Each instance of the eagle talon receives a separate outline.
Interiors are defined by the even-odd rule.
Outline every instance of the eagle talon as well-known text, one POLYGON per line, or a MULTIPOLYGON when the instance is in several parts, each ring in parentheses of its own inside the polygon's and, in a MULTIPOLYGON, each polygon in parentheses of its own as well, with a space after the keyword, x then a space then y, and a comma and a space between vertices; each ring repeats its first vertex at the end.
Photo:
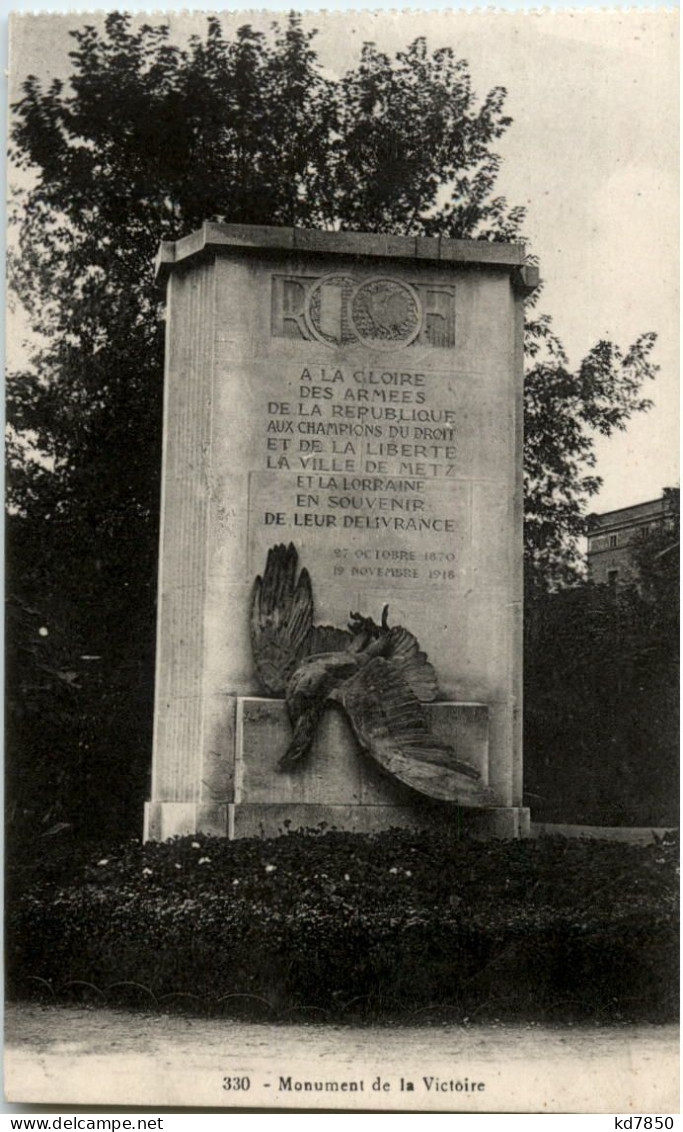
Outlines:
POLYGON ((350 632, 355 636, 365 633, 369 634, 372 639, 376 639, 389 629, 388 622, 388 611, 389 607, 387 603, 383 608, 381 619, 381 624, 377 625, 372 617, 365 617, 361 613, 351 611, 349 615, 350 619, 348 626, 350 632))

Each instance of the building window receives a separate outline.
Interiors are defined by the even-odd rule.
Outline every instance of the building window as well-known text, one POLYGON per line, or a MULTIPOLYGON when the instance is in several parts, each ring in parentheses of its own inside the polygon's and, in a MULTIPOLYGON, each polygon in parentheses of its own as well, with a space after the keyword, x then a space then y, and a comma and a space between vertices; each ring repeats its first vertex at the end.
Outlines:
POLYGON ((616 585, 619 573, 617 569, 607 570, 607 583, 610 587, 614 588, 616 585))
POLYGON ((613 548, 617 547, 617 534, 613 534, 609 536, 609 548, 613 548))

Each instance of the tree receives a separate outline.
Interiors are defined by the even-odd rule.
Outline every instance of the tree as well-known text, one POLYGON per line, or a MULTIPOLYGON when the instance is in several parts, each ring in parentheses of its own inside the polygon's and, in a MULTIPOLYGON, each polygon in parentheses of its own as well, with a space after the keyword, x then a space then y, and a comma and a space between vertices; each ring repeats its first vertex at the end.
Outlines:
MULTIPOLYGON (((193 37, 184 49, 169 43, 166 26, 132 29, 129 16, 111 13, 101 33, 89 25, 76 33, 69 84, 56 80, 46 89, 30 75, 13 110, 12 157, 33 183, 17 198, 18 250, 10 262, 13 286, 41 341, 28 367, 8 382, 10 534, 14 545, 9 585, 69 651, 59 662, 79 674, 72 719, 53 731, 53 752, 40 766, 50 782, 64 759, 82 784, 83 749, 111 770, 112 796, 142 799, 150 742, 162 374, 161 309, 153 278, 153 261, 160 239, 175 240, 210 220, 507 240, 519 237, 524 214, 494 192, 500 161, 492 147, 511 122, 504 114, 505 91, 497 86, 478 104, 466 63, 446 48, 430 53, 421 37, 391 60, 370 43, 363 47, 359 64, 337 81, 323 76, 308 32, 294 13, 268 37, 245 25, 228 41, 217 18, 209 17, 205 38, 193 37), (89 720, 87 747, 74 750, 72 737, 89 720)), ((598 487, 596 478, 579 472, 593 460, 589 429, 608 433, 647 403, 639 397, 652 340, 643 338, 622 359, 615 347, 602 342, 573 375, 546 318, 530 323, 531 368, 528 391, 528 554, 535 578, 547 585, 570 574, 583 499, 598 487)), ((53 677, 41 669, 32 644, 30 663, 12 667, 11 694, 19 700, 32 682, 45 693, 33 697, 35 729, 51 714, 53 677)), ((140 818, 124 806, 109 810, 86 792, 80 818, 98 828, 128 812, 132 829, 140 818)))
POLYGON ((642 533, 633 543, 633 553, 638 574, 638 589, 656 612, 660 621, 657 626, 658 633, 673 632, 675 644, 678 643, 677 629, 678 625, 678 589, 680 578, 680 487, 665 487, 662 494, 663 502, 663 519, 654 530, 650 529, 642 533))
POLYGON ((525 718, 525 781, 537 820, 586 822, 590 824, 674 825, 678 820, 679 737, 678 733, 679 665, 679 529, 678 490, 665 489, 665 520, 656 532, 650 531, 630 546, 639 571, 632 585, 615 587, 585 583, 552 593, 537 594, 526 617, 525 718))
POLYGON ((581 581, 583 564, 579 541, 586 531, 587 501, 599 491, 602 481, 593 471, 597 462, 593 443, 597 434, 607 436, 625 428, 632 414, 647 410, 652 403, 642 393, 644 384, 658 372, 649 358, 657 337, 651 333, 642 335, 624 354, 614 343, 599 340, 574 372, 570 369, 568 359, 547 318, 530 316, 526 322, 526 352, 530 363, 525 374, 525 488, 525 589, 528 602, 545 592, 581 581))

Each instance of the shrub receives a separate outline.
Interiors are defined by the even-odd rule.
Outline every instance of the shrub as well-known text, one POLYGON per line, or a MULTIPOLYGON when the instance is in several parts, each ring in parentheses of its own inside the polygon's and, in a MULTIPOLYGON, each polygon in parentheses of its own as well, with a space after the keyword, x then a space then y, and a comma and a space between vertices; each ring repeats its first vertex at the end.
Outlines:
POLYGON ((16 996, 40 985, 56 995, 85 991, 101 998, 234 1010, 246 1004, 277 1017, 300 1009, 336 1017, 380 1017, 446 1008, 457 1017, 509 1014, 528 1017, 663 1018, 676 1014, 676 842, 659 841, 646 848, 606 842, 576 842, 556 838, 511 842, 455 842, 442 833, 390 832, 373 836, 310 831, 273 840, 226 841, 197 836, 144 847, 134 840, 113 849, 80 849, 37 865, 12 869, 7 930, 9 989, 16 996))

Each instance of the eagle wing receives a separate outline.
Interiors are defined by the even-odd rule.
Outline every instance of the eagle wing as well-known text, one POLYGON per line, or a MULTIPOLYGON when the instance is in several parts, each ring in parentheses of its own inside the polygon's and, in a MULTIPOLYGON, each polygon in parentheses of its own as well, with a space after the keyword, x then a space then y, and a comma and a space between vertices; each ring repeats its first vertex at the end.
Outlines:
POLYGON ((351 635, 348 631, 327 625, 313 625, 305 644, 305 651, 303 655, 311 656, 319 654, 346 650, 351 641, 351 635))
POLYGON ((386 772, 415 790, 436 799, 472 805, 492 804, 493 794, 479 783, 480 773, 468 764, 458 760, 452 748, 436 739, 429 726, 419 700, 400 671, 391 660, 377 656, 328 696, 343 706, 360 745, 386 772))
POLYGON ((392 661, 394 667, 399 669, 402 676, 418 700, 429 703, 438 697, 438 684, 435 670, 420 647, 414 635, 401 626, 395 626, 389 630, 387 651, 382 654, 392 661))
POLYGON ((314 604, 310 577, 306 568, 302 569, 297 579, 298 554, 294 544, 273 546, 268 553, 263 577, 257 576, 252 590, 250 627, 253 657, 261 684, 268 693, 274 696, 284 695, 288 681, 303 658, 315 654, 345 650, 352 639, 349 632, 329 626, 313 626, 314 604))
POLYGON ((269 550, 263 577, 257 575, 252 592, 250 625, 253 656, 260 680, 265 690, 275 696, 284 694, 287 681, 295 669, 312 627, 313 611, 313 599, 310 578, 305 568, 296 579, 298 560, 296 548, 291 544, 274 546, 269 550))

